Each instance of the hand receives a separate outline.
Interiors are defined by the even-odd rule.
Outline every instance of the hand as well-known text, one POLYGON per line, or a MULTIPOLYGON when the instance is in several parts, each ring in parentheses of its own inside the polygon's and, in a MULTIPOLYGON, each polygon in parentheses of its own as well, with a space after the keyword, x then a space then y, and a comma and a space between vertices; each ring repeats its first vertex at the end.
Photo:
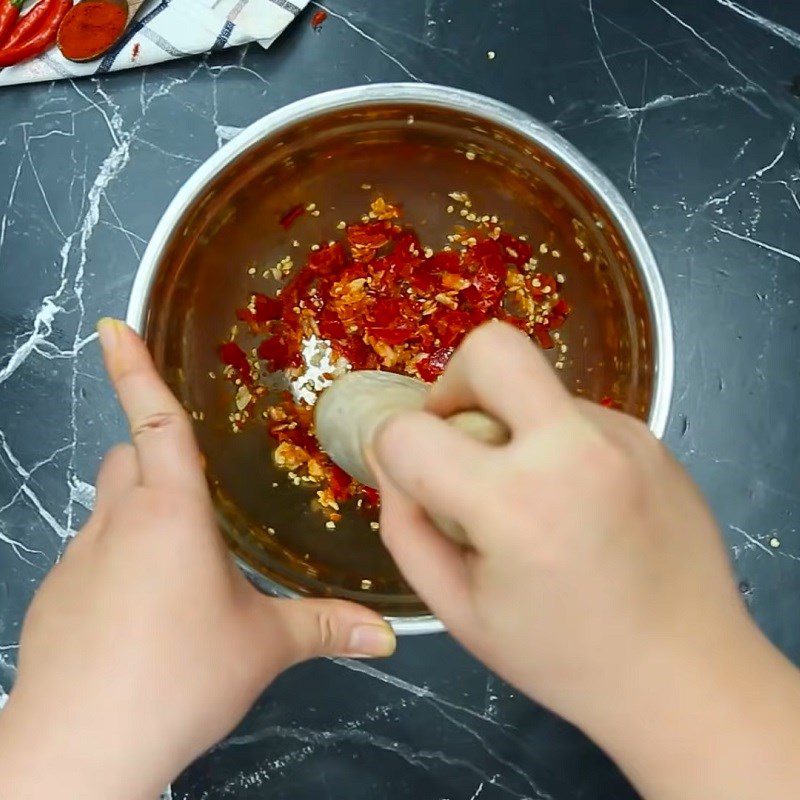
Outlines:
POLYGON ((263 596, 247 582, 231 560, 219 533, 190 423, 181 407, 157 375, 142 342, 121 322, 104 319, 99 327, 107 368, 130 423, 133 445, 120 445, 107 456, 98 475, 96 509, 37 593, 26 618, 21 639, 18 681, 0 721, 0 796, 7 798, 153 798, 185 766, 234 727, 267 684, 283 670, 304 659, 333 654, 387 656, 394 650, 394 635, 380 616, 356 605, 338 601, 280 600, 263 596))
POLYGON ((692 481, 640 421, 570 397, 534 346, 512 327, 492 322, 467 338, 430 394, 426 411, 392 418, 376 436, 375 452, 382 496, 382 537, 408 580, 456 638, 505 679, 582 728, 617 759, 648 797, 702 798, 797 797, 800 790, 800 682, 794 669, 757 631, 740 600, 714 519, 692 481), (492 449, 465 437, 438 418, 478 407, 505 423, 513 434, 510 444, 492 449), (472 548, 463 550, 438 534, 425 513, 458 521, 466 531, 472 548), (744 769, 765 779, 748 787, 744 769), (719 771, 734 783, 720 789, 719 771))

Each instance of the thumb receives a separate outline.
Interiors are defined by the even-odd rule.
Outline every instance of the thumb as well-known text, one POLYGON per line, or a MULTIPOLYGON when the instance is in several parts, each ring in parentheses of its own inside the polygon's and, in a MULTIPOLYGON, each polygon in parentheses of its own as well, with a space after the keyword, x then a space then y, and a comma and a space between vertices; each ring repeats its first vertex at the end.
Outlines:
POLYGON ((354 603, 338 600, 320 600, 312 599, 290 600, 262 598, 273 606, 271 612, 277 616, 286 638, 286 655, 291 664, 322 656, 347 656, 357 658, 371 658, 388 657, 394 653, 396 646, 395 634, 390 625, 377 613, 354 603))

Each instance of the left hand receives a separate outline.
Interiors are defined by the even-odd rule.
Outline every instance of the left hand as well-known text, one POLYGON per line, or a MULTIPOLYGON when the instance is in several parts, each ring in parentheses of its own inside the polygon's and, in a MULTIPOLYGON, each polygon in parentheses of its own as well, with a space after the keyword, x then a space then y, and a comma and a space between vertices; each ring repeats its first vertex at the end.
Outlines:
POLYGON ((393 632, 378 614, 353 604, 329 600, 280 600, 260 595, 232 563, 218 529, 191 426, 185 412, 156 373, 143 342, 121 322, 106 319, 98 325, 107 368, 130 423, 133 445, 120 445, 107 456, 98 475, 96 508, 90 519, 36 594, 23 627, 17 684, 0 719, 0 798, 153 798, 182 768, 234 728, 269 681, 295 663, 321 655, 389 656, 395 648, 393 632))

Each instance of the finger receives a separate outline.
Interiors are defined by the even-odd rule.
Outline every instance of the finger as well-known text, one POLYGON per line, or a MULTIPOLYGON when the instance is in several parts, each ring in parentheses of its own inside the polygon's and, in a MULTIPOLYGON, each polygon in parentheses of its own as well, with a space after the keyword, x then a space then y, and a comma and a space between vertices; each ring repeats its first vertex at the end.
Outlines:
POLYGON ((151 486, 169 486, 206 492, 206 487, 198 450, 188 418, 183 408, 157 373, 147 348, 139 337, 120 320, 104 319, 97 324, 107 370, 129 422, 133 443, 137 451, 142 482, 151 486))
POLYGON ((423 511, 406 496, 378 469, 381 497, 381 537, 405 578, 419 596, 450 630, 462 630, 471 611, 469 584, 468 559, 475 557, 438 533, 423 511))
POLYGON ((425 412, 407 412, 392 417, 378 430, 373 441, 374 460, 390 479, 412 499, 432 515, 450 518, 462 523, 472 517, 480 500, 475 486, 491 455, 490 448, 474 440, 437 417, 425 412))
POLYGON ((264 612, 263 618, 268 628, 266 644, 272 649, 275 645, 274 634, 275 616, 282 632, 280 651, 286 666, 316 657, 327 656, 345 656, 353 658, 380 658, 392 655, 396 647, 395 635, 390 625, 376 612, 353 603, 339 600, 317 600, 313 599, 289 600, 261 597, 259 601, 264 612))
POLYGON ((443 374, 430 391, 425 408, 438 416, 447 417, 459 411, 477 408, 487 412, 516 432, 532 429, 572 409, 570 396, 541 353, 525 334, 508 324, 494 321, 482 325, 468 336, 454 354, 443 374))
POLYGON ((119 444, 110 450, 103 459, 96 481, 96 495, 94 513, 99 516, 103 516, 123 497, 140 482, 139 466, 135 448, 129 444, 119 444))

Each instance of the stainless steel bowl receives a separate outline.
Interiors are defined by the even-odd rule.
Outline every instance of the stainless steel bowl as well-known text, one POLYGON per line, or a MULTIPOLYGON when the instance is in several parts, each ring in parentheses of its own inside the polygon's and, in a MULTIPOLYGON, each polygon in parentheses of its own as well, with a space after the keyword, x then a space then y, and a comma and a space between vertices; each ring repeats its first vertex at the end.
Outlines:
POLYGON ((564 331, 571 348, 562 378, 573 391, 597 400, 611 394, 625 410, 646 420, 655 436, 664 435, 673 385, 673 334, 665 292, 653 255, 633 214, 609 180, 559 135, 520 111, 488 98, 450 88, 420 84, 388 84, 344 89, 310 97, 273 112, 249 127, 202 165, 177 194, 158 224, 135 278, 126 321, 146 338, 160 371, 185 406, 205 413, 195 427, 224 533, 241 567, 262 590, 282 596, 336 596, 363 602, 383 612, 400 634, 436 632, 443 628, 407 587, 363 515, 351 513, 332 534, 310 508, 308 491, 288 485, 271 464, 267 431, 253 424, 236 437, 229 431, 230 386, 207 375, 217 369, 216 348, 230 329, 234 311, 253 290, 273 291, 278 285, 248 272, 250 265, 273 264, 289 252, 296 237, 303 248, 335 235, 336 221, 360 216, 369 200, 362 183, 405 205, 407 219, 427 241, 440 243, 454 220, 444 210, 449 190, 468 190, 477 207, 502 218, 511 232, 556 237, 563 252, 556 268, 567 275, 566 294, 575 310, 564 331), (292 205, 312 201, 324 212, 318 217, 307 216, 287 234, 276 221, 292 205))

